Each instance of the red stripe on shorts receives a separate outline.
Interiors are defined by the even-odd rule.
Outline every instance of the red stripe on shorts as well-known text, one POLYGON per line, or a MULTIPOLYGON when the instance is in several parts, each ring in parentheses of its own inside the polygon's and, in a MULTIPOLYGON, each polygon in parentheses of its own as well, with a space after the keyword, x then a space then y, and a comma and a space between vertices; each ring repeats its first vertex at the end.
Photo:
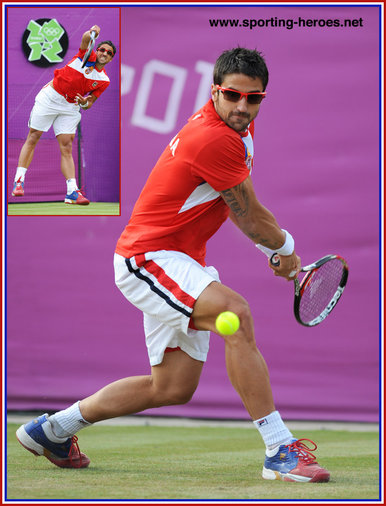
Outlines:
MULTIPOLYGON (((179 302, 192 309, 196 301, 194 298, 182 290, 178 284, 166 274, 164 270, 152 260, 150 260, 145 262, 142 266, 150 273, 155 276, 159 283, 176 297, 179 302)), ((135 256, 137 265, 137 258, 141 255, 135 256)))
POLYGON ((167 347, 165 350, 165 353, 173 352, 181 350, 181 348, 180 347, 176 347, 172 348, 171 347, 167 347))
POLYGON ((144 254, 139 254, 134 256, 135 261, 138 268, 142 267, 146 262, 146 259, 144 254))

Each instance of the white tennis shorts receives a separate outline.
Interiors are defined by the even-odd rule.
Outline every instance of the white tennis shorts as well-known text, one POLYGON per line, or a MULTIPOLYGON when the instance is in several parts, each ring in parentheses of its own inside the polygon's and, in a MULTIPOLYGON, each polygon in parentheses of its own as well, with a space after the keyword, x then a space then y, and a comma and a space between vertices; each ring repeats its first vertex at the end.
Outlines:
POLYGON ((123 294, 130 302, 144 313, 144 328, 150 364, 154 366, 162 362, 166 348, 174 348, 178 347, 194 359, 205 362, 209 348, 210 332, 196 330, 189 327, 191 316, 195 302, 199 296, 208 285, 214 281, 220 281, 217 270, 213 267, 203 267, 189 256, 183 253, 174 251, 158 251, 137 255, 128 259, 116 253, 114 257, 115 282, 123 294))
POLYGON ((56 136, 60 134, 74 134, 81 118, 80 109, 78 105, 74 103, 70 103, 51 86, 47 85, 40 90, 35 99, 35 103, 31 112, 28 124, 29 127, 40 131, 46 132, 53 126, 54 132, 56 136))

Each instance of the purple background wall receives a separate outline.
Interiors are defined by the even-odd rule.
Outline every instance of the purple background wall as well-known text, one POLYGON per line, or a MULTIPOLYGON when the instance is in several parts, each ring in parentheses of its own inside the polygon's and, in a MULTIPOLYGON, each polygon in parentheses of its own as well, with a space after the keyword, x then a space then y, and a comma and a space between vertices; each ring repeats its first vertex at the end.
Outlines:
MULTIPOLYGON (((164 147, 194 110, 209 97, 211 67, 222 50, 239 45, 258 48, 264 53, 270 70, 268 92, 256 125, 254 182, 259 199, 274 212, 280 224, 295 236, 298 253, 306 264, 330 252, 346 256, 350 266, 348 287, 336 310, 323 324, 311 330, 297 325, 292 314, 293 286, 272 276, 261 253, 228 222, 209 244, 207 261, 219 269, 222 280, 249 300, 256 325, 256 340, 268 363, 277 407, 285 418, 298 419, 376 421, 378 416, 379 380, 379 12, 377 7, 182 6, 121 8, 122 38, 121 162, 122 217, 7 217, 8 409, 56 409, 89 394, 106 383, 124 376, 149 373, 142 327, 142 315, 127 303, 113 283, 112 257, 115 243, 125 224, 146 177, 164 147), (210 28, 209 18, 263 19, 274 17, 286 19, 363 19, 363 27, 347 28, 210 28)), ((198 390, 189 405, 151 410, 153 414, 205 417, 248 418, 225 373, 223 339, 213 334, 209 356, 198 390)))
MULTIPOLYGON (((19 154, 20 140, 26 138, 28 131, 28 120, 36 95, 43 86, 52 79, 54 70, 62 67, 77 53, 83 33, 95 23, 101 27, 100 40, 111 40, 118 48, 119 44, 120 8, 114 7, 13 7, 7 8, 7 90, 8 94, 7 135, 8 202, 20 202, 20 200, 11 196, 12 187, 19 154), (28 62, 22 51, 22 37, 30 19, 55 18, 66 29, 69 40, 69 46, 63 62, 46 68, 38 67, 28 62)), ((82 182, 89 198, 93 201, 119 202, 119 129, 120 51, 106 68, 106 72, 110 79, 110 85, 91 110, 82 112, 81 122, 85 163, 82 176, 82 182)), ((40 138, 47 148, 37 147, 26 181, 27 189, 23 202, 41 200, 45 200, 62 200, 65 192, 65 183, 60 171, 59 149, 52 128, 40 138)), ((76 164, 78 157, 76 139, 73 146, 73 152, 76 164)))

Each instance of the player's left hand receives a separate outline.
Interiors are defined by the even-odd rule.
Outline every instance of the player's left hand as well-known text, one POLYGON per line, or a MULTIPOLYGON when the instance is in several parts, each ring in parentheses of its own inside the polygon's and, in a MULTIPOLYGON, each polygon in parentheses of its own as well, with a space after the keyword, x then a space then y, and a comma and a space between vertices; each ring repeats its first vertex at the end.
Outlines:
POLYGON ((77 93, 75 98, 76 104, 84 108, 88 105, 88 101, 87 97, 83 97, 81 94, 77 93))

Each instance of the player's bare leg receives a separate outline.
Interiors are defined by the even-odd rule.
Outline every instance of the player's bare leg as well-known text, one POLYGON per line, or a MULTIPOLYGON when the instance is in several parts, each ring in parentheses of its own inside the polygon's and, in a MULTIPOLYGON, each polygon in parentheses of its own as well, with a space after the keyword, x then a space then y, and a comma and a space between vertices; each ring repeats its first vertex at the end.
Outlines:
POLYGON ((275 410, 267 366, 256 345, 254 333, 253 321, 248 304, 242 296, 218 282, 213 282, 204 290, 195 303, 192 319, 198 329, 209 330, 217 333, 215 326, 215 320, 219 313, 228 310, 235 312, 240 317, 240 328, 236 333, 230 336, 224 336, 227 372, 233 386, 240 396, 248 412, 253 420, 263 417, 275 410))
POLYGON ((91 423, 115 417, 136 413, 151 408, 175 404, 183 404, 189 401, 197 388, 202 369, 203 363, 192 358, 180 349, 169 353, 165 353, 163 361, 160 365, 152 366, 151 375, 129 377, 117 381, 108 385, 89 397, 82 400, 79 405, 83 418, 91 423))
POLYGON ((25 448, 36 455, 43 455, 56 465, 60 467, 87 467, 90 462, 89 458, 78 449, 76 432, 94 422, 127 414, 135 413, 149 408, 175 404, 182 404, 189 401, 197 387, 202 369, 203 363, 193 359, 179 349, 165 354, 163 362, 159 365, 152 367, 151 375, 126 378, 112 383, 89 397, 50 417, 46 414, 20 427, 17 431, 17 438, 25 448))
POLYGON ((75 134, 58 134, 57 139, 59 144, 61 155, 61 169, 62 173, 66 180, 75 178, 75 166, 72 154, 72 146, 75 134))
POLYGON ((14 184, 12 192, 12 196, 17 197, 24 197, 24 184, 25 176, 29 166, 32 161, 34 153, 35 148, 43 132, 31 128, 19 154, 18 164, 14 180, 14 184))
POLYGON ((28 168, 33 158, 35 148, 43 132, 30 128, 28 135, 24 143, 20 152, 18 162, 18 166, 28 168))
POLYGON ((76 171, 72 153, 72 147, 75 134, 58 134, 57 139, 59 144, 61 156, 61 171, 66 180, 67 188, 67 194, 65 199, 65 203, 70 204, 87 205, 89 204, 89 200, 85 198, 78 188, 76 180, 76 171))
POLYGON ((330 476, 329 472, 318 464, 315 457, 312 453, 317 447, 313 441, 294 438, 283 422, 279 413, 275 410, 267 367, 255 344, 253 321, 247 302, 238 294, 220 283, 213 282, 204 291, 198 299, 194 307, 193 316, 195 326, 200 329, 206 329, 216 332, 215 325, 215 320, 218 314, 227 310, 235 312, 240 317, 240 328, 236 333, 230 336, 224 336, 227 369, 229 377, 261 435, 266 445, 266 455, 262 475, 264 479, 303 482, 324 482, 329 480, 330 476))

